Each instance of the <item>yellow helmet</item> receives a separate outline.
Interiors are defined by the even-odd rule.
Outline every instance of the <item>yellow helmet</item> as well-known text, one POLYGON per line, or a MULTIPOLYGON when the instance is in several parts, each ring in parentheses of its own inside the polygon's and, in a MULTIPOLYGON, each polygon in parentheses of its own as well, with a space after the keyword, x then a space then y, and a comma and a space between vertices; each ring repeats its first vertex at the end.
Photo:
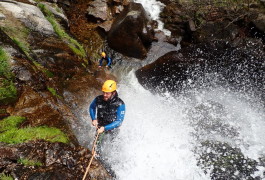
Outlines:
POLYGON ((105 92, 112 92, 116 90, 117 89, 117 85, 115 81, 111 80, 106 80, 108 81, 105 81, 102 87, 102 91, 105 92))
POLYGON ((103 51, 101 54, 102 57, 105 57, 106 55, 105 51, 104 53, 103 51))

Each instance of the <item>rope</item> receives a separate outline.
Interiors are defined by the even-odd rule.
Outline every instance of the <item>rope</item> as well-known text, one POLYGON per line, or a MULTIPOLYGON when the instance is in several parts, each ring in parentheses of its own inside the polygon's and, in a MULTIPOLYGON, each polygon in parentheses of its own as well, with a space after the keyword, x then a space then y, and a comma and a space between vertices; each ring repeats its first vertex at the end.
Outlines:
POLYGON ((97 140, 99 136, 99 133, 97 133, 96 137, 93 144, 92 151, 92 156, 86 169, 86 171, 84 175, 82 180, 85 180, 86 177, 92 163, 94 157, 96 153, 95 149, 96 147, 97 140))

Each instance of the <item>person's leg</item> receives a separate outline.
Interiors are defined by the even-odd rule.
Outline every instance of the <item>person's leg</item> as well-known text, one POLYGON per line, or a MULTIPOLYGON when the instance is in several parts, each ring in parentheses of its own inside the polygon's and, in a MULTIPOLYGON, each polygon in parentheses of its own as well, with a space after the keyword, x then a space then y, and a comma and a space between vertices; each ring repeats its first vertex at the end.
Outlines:
POLYGON ((99 138, 97 148, 97 152, 98 156, 97 157, 97 161, 98 159, 107 171, 108 171, 111 176, 115 178, 116 176, 114 171, 112 170, 110 162, 108 160, 108 152, 111 151, 110 144, 113 143, 119 132, 119 129, 114 129, 116 130, 108 131, 104 132, 104 133, 105 134, 100 137, 99 138))

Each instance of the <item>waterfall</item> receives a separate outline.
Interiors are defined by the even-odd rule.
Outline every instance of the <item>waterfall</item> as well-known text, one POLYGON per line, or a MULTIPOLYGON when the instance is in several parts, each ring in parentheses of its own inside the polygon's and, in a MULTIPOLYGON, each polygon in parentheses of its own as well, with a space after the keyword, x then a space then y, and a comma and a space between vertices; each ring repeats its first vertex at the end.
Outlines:
POLYGON ((108 145, 104 150, 103 155, 105 160, 112 167, 119 179, 126 180, 148 179, 146 180, 157 179, 207 179, 200 168, 196 165, 196 161, 192 148, 192 138, 190 134, 192 129, 188 124, 185 116, 183 102, 174 100, 169 97, 165 98, 158 95, 153 95, 139 84, 132 70, 128 75, 124 77, 119 86, 118 92, 126 104, 126 114, 125 119, 120 129, 120 133, 113 143, 108 145))
MULTIPOLYGON (((217 142, 224 143, 223 148, 225 153, 231 153, 227 148, 234 149, 245 157, 257 162, 254 170, 248 174, 244 174, 244 172, 234 171, 220 166, 220 170, 224 172, 229 171, 233 172, 227 176, 232 179, 246 179, 250 178, 265 179, 265 174, 264 161, 260 164, 260 159, 265 157, 265 115, 264 104, 260 100, 243 92, 237 92, 226 87, 206 85, 201 87, 196 85, 179 94, 174 94, 166 93, 162 95, 156 95, 145 89, 138 82, 132 69, 130 72, 131 64, 119 64, 118 67, 114 67, 112 71, 116 71, 117 77, 119 78, 118 89, 119 96, 123 99, 126 105, 126 112, 125 119, 114 142, 109 142, 104 146, 102 156, 104 163, 108 164, 115 173, 118 180, 165 180, 208 180, 212 179, 211 174, 215 159, 210 160, 210 164, 208 169, 199 164, 202 153, 210 155, 217 152, 207 146, 203 147, 202 143, 213 142, 217 142)), ((159 21, 159 14, 164 5, 154 0, 135 0, 135 2, 142 3, 145 9, 149 12, 152 19, 159 21)), ((244 159, 239 166, 243 169, 252 169, 244 159)), ((152 59, 156 59, 158 51, 153 53, 152 59)), ((163 24, 158 27, 163 31, 163 24)), ((232 166, 237 166, 231 160, 232 166)), ((209 82, 214 80, 210 77, 209 82)))
MULTIPOLYGON (((252 159, 257 160, 265 155, 265 142, 264 138, 265 132, 264 112, 259 103, 248 102, 248 97, 239 93, 231 92, 227 89, 219 87, 203 89, 197 88, 190 90, 182 95, 174 96, 167 93, 162 96, 153 94, 143 88, 138 82, 133 70, 129 73, 124 75, 118 85, 118 91, 120 96, 126 104, 126 115, 119 134, 113 142, 107 144, 104 148, 102 156, 106 164, 109 164, 119 180, 139 180, 143 179, 150 180, 154 179, 183 180, 210 180, 210 171, 205 175, 203 171, 197 164, 198 160, 198 155, 195 151, 196 147, 200 147, 200 143, 208 140, 228 143, 232 146, 240 149, 245 156, 252 159)), ((259 171, 252 175, 254 177, 258 176, 263 177, 264 167, 258 166, 259 171)), ((242 163, 242 167, 247 165, 242 163)))
POLYGON ((171 34, 172 33, 168 30, 164 28, 164 24, 160 19, 159 17, 160 13, 163 9, 165 5, 162 3, 158 1, 154 0, 134 0, 134 2, 142 4, 147 13, 149 13, 151 19, 157 21, 158 25, 158 28, 155 30, 159 30, 165 33, 165 35, 170 36, 171 34))

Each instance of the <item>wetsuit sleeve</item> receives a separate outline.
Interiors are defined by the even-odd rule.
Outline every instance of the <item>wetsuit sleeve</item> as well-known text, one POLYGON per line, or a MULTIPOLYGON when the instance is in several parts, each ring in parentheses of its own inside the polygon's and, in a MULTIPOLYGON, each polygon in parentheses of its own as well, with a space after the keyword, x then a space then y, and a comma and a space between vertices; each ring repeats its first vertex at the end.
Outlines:
POLYGON ((109 124, 104 127, 106 131, 109 130, 111 130, 120 126, 124 119, 125 113, 125 104, 123 104, 119 106, 117 110, 117 119, 113 122, 109 124))
POLYGON ((103 59, 102 57, 99 61, 99 66, 102 66, 103 59))
POLYGON ((112 59, 108 57, 107 59, 108 61, 107 67, 108 65, 109 67, 112 63, 112 59))
POLYGON ((96 120, 96 98, 95 98, 90 105, 90 106, 89 110, 90 114, 92 120, 96 120))

